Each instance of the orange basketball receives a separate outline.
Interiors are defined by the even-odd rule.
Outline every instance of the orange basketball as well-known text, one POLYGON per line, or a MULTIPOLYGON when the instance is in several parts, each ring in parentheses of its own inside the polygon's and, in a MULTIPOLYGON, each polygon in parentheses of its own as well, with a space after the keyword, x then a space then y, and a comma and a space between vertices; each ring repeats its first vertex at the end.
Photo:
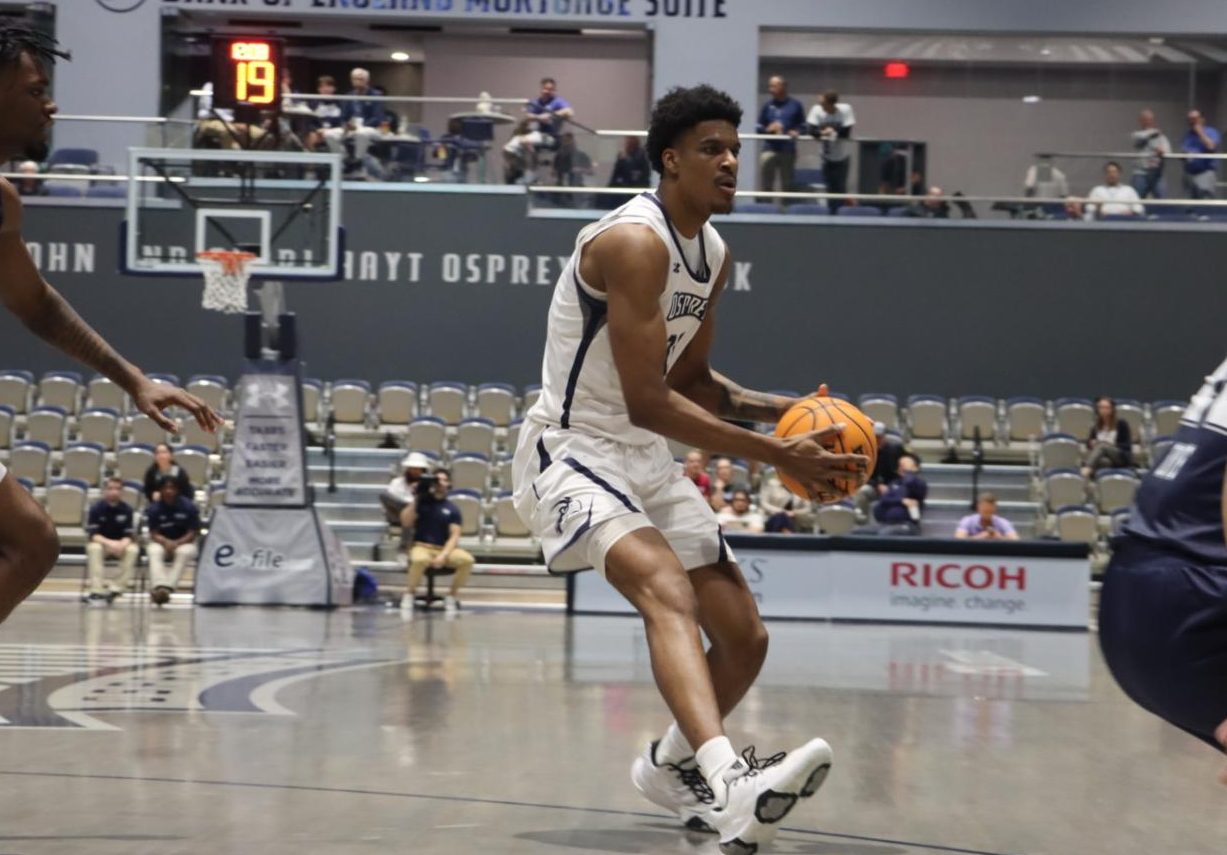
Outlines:
MULTIPOLYGON (((871 473, 876 462, 878 449, 872 420, 849 402, 836 398, 815 396, 803 400, 788 410, 775 427, 775 436, 783 438, 810 433, 837 423, 845 424, 843 431, 823 444, 833 452, 865 455, 869 458, 867 471, 871 473)), ((854 494, 859 482, 853 478, 834 482, 840 489, 840 495, 825 494, 813 497, 797 482, 781 472, 779 476, 783 485, 796 495, 825 502, 837 501, 854 494)))

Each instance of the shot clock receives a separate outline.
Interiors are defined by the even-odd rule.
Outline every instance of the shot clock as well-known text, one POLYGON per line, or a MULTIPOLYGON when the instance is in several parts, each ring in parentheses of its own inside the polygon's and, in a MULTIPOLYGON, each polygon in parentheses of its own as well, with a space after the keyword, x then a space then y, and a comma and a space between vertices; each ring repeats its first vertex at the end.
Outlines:
POLYGON ((248 107, 259 110, 279 110, 281 103, 281 85, 284 73, 284 41, 276 38, 227 36, 214 38, 212 43, 213 65, 213 102, 216 107, 231 109, 248 107))

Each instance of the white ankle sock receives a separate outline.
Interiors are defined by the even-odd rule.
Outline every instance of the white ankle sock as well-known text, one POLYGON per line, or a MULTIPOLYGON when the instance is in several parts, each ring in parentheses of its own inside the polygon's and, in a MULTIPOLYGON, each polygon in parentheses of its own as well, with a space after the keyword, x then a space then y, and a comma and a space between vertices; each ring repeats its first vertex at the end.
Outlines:
POLYGON ((668 763, 677 764, 694 756, 694 751, 680 730, 676 722, 672 722, 656 746, 655 761, 659 764, 668 763))
POLYGON ((705 778, 710 782, 738 760, 737 756, 729 739, 725 736, 711 738, 700 747, 695 755, 697 763, 705 778))

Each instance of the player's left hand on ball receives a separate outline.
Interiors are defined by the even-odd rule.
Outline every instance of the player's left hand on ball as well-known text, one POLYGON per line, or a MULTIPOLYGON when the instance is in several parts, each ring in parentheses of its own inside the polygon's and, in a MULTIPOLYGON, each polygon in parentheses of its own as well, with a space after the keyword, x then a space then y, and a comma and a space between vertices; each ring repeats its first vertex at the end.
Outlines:
POLYGON ((214 432, 222 425, 222 418, 200 399, 177 387, 157 383, 146 379, 134 394, 134 405, 138 410, 151 418, 163 429, 174 432, 178 430, 178 424, 162 411, 172 407, 178 407, 188 412, 205 431, 214 432))

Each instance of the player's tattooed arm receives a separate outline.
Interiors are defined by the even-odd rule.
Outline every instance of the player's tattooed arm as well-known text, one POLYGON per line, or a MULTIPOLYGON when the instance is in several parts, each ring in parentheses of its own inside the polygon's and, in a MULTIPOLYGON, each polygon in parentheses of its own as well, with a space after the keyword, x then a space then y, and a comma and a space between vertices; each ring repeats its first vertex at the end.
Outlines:
POLYGON ((719 388, 719 402, 717 413, 722 417, 736 420, 769 423, 775 423, 795 401, 788 397, 747 389, 743 387, 713 369, 710 375, 719 388))

